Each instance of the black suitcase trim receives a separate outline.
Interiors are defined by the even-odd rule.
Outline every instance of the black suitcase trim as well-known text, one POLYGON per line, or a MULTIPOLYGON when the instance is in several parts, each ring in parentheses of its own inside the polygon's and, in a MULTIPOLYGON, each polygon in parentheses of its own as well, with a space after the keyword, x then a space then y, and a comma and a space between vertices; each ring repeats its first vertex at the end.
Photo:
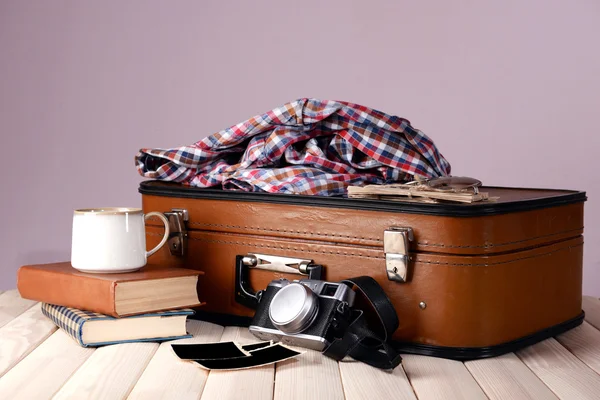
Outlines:
MULTIPOLYGON (((417 203, 383 200, 375 200, 341 197, 296 195, 256 192, 249 192, 185 186, 179 183, 152 180, 141 182, 138 189, 139 193, 147 195, 186 198, 269 203, 352 209, 390 212, 457 217, 474 217, 534 210, 583 202, 587 200, 586 193, 581 191, 560 190, 556 192, 564 192, 564 194, 543 198, 536 198, 507 202, 487 202, 468 204, 432 203, 417 203)), ((547 189, 522 189, 534 191, 547 189)))
MULTIPOLYGON (((466 361, 500 356, 507 353, 514 352, 552 337, 559 335, 576 327, 582 324, 584 320, 585 314, 583 311, 578 316, 574 318, 524 337, 508 342, 497 345, 485 347, 449 347, 397 342, 392 342, 393 345, 400 353, 420 355, 450 359, 460 361, 466 361)), ((197 310, 196 314, 188 317, 190 319, 199 320, 225 326, 230 326, 249 327, 252 317, 246 317, 223 314, 206 312, 197 310)))
POLYGON ((414 354, 451 359, 460 361, 464 361, 494 357, 519 350, 547 339, 561 334, 582 324, 585 314, 583 311, 580 315, 572 319, 537 332, 531 335, 498 345, 483 347, 462 348, 458 347, 447 347, 405 343, 394 343, 395 347, 402 353, 410 354, 414 354))

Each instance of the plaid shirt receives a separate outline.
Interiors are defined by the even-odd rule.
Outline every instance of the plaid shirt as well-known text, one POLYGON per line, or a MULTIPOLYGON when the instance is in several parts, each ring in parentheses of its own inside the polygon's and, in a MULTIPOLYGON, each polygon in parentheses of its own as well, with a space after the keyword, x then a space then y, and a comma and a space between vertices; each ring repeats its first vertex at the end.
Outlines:
POLYGON ((189 146, 167 149, 141 149, 135 157, 138 172, 145 177, 158 180, 173 181, 196 187, 211 187, 220 186, 224 189, 324 196, 344 195, 348 185, 381 184, 412 181, 415 175, 426 178, 450 175, 450 165, 427 136, 411 126, 407 120, 359 105, 346 102, 299 99, 211 135, 189 146))

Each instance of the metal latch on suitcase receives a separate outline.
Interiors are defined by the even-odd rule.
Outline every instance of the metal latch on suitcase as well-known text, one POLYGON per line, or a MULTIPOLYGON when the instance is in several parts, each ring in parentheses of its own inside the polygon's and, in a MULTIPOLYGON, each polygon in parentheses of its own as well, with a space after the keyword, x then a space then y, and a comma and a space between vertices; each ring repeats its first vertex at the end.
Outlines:
POLYGON ((174 209, 169 212, 164 212, 164 214, 167 218, 169 222, 170 234, 167 242, 171 255, 181 256, 185 255, 186 246, 186 242, 188 234, 185 222, 189 221, 189 215, 187 209, 174 209))
POLYGON ((412 228, 404 227, 392 227, 384 232, 384 250, 386 257, 386 271, 389 280, 400 282, 406 282, 408 274, 408 266, 410 259, 408 252, 409 250, 409 242, 414 240, 414 237, 412 228))

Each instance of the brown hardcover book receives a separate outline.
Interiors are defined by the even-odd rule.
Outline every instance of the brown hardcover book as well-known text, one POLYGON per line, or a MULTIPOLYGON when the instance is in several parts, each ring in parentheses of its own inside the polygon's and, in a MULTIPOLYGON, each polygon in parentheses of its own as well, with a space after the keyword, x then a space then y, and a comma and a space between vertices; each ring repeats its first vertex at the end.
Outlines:
POLYGON ((181 268, 142 269, 132 273, 98 274, 84 273, 72 268, 69 262, 21 266, 17 275, 17 288, 23 298, 42 302, 85 310, 117 317, 121 317, 180 308, 197 307, 203 304, 199 299, 197 291, 198 276, 204 273, 200 271, 181 268))

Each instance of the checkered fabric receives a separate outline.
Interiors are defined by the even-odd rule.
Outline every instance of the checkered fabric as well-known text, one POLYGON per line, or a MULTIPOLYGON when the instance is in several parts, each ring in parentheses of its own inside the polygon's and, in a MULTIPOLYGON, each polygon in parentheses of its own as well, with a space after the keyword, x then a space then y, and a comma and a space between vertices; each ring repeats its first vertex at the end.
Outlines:
POLYGON ((346 102, 303 98, 249 119, 205 138, 189 146, 167 149, 141 149, 135 157, 137 170, 142 176, 156 180, 173 181, 196 187, 219 187, 236 190, 326 196, 345 195, 347 185, 376 184, 387 184, 414 180, 414 176, 426 178, 450 175, 450 165, 427 136, 411 126, 408 120, 394 116, 363 106, 346 102))
MULTIPOLYGON (((83 342, 83 327, 86 322, 94 320, 111 320, 116 318, 102 314, 56 305, 45 303, 41 304, 42 313, 77 342, 80 346, 84 347, 97 346, 103 344, 118 343, 127 342, 123 341, 91 344, 83 342)), ((147 316, 155 316, 190 315, 195 312, 191 309, 182 309, 178 310, 168 311, 133 316, 125 318, 137 318, 147 316)), ((131 340, 134 341, 151 341, 170 340, 175 338, 148 338, 150 339, 131 340)), ((177 337, 177 338, 190 337, 190 335, 177 337)))

